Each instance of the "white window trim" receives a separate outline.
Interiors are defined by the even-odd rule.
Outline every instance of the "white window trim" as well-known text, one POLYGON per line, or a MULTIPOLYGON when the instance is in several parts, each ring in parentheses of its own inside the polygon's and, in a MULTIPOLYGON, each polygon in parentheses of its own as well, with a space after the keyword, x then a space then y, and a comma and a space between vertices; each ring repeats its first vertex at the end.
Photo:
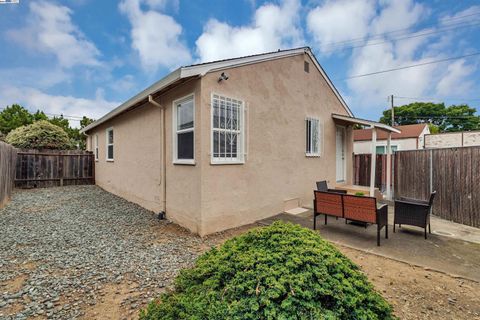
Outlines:
MULTIPOLYGON (((305 125, 306 125, 307 121, 310 120, 317 120, 318 122, 318 135, 317 140, 319 145, 318 146, 318 152, 313 153, 311 152, 307 152, 306 149, 307 146, 305 144, 305 153, 306 157, 320 157, 322 156, 323 144, 323 125, 320 119, 321 118, 307 116, 304 121, 305 125)), ((307 130, 306 126, 305 128, 305 130, 307 130)))
POLYGON ((99 161, 99 153, 98 138, 98 134, 96 134, 93 136, 94 144, 94 149, 93 147, 95 161, 99 161))
MULTIPOLYGON (((246 134, 245 129, 245 114, 246 110, 245 105, 245 100, 241 99, 228 95, 212 92, 210 99, 210 118, 211 122, 210 125, 210 163, 213 165, 226 165, 245 164, 245 138, 246 134), (214 157, 213 134, 214 130, 213 125, 213 114, 214 116, 213 107, 213 99, 214 95, 221 96, 227 98, 233 99, 241 102, 240 119, 240 133, 239 131, 240 142, 237 141, 237 146, 241 147, 239 152, 237 149, 237 158, 223 159, 214 157)), ((216 129, 217 131, 223 129, 216 129)))
POLYGON ((115 134, 114 129, 113 127, 110 127, 105 130, 106 135, 106 154, 105 152, 106 157, 106 161, 109 162, 114 162, 114 158, 115 156, 113 158, 109 158, 108 155, 108 147, 111 145, 113 146, 113 155, 115 155, 115 151, 114 153, 115 146, 114 148, 115 140, 115 134), (112 131, 114 132, 114 142, 111 144, 110 145, 108 139, 108 134, 111 130, 112 131))
POLYGON ((188 165, 196 165, 195 156, 195 150, 196 152, 195 143, 195 135, 196 137, 195 130, 196 123, 195 102, 195 95, 196 94, 192 93, 185 96, 175 100, 172 103, 172 124, 173 156, 173 164, 188 165), (177 131, 177 112, 176 108, 178 103, 189 99, 193 99, 193 115, 194 119, 193 128, 190 128, 177 131), (177 150, 178 146, 177 145, 177 133, 193 131, 193 159, 178 159, 177 156, 178 155, 177 150))

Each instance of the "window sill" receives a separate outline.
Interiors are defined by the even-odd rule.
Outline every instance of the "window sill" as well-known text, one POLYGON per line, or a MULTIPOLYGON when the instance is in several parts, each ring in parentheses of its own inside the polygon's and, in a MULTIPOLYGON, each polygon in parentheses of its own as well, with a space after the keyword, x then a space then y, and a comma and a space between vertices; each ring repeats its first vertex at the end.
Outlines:
POLYGON ((114 162, 114 159, 106 159, 106 162, 114 162))
POLYGON ((321 154, 318 154, 306 153, 306 157, 318 157, 316 158, 321 157, 321 154))
POLYGON ((174 160, 173 163, 175 165, 190 165, 195 166, 196 164, 195 160, 174 160))
POLYGON ((227 161, 215 160, 211 160, 210 163, 212 165, 241 165, 245 164, 245 161, 235 160, 237 161, 227 161))

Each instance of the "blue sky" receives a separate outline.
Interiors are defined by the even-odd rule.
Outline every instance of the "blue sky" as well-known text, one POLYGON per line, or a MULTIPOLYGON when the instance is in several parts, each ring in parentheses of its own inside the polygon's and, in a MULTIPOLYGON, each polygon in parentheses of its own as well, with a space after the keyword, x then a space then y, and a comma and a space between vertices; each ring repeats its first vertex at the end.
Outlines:
MULTIPOLYGON (((357 117, 377 119, 388 104, 386 96, 393 94, 400 97, 425 98, 450 104, 468 103, 476 108, 480 102, 479 85, 479 60, 477 56, 372 76, 345 80, 350 76, 480 52, 480 4, 474 1, 433 0, 429 1, 395 0, 302 1, 298 0, 268 1, 242 0, 237 1, 217 0, 139 0, 103 1, 87 0, 44 1, 20 0, 19 4, 0 4, 0 108, 17 102, 32 110, 41 109, 48 113, 78 116, 86 115, 97 118, 179 66, 193 63, 309 45, 357 117)), ((399 105, 412 102, 405 98, 397 98, 394 104, 399 105)))

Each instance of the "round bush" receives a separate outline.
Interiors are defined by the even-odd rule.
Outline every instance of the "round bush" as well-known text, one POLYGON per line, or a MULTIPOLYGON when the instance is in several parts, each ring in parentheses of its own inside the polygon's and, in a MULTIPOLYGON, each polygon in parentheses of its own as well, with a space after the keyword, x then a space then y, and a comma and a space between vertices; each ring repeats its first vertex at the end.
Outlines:
POLYGON ((71 149, 71 146, 69 138, 66 132, 58 126, 54 125, 47 121, 41 120, 29 125, 19 127, 11 131, 6 138, 6 142, 18 148, 31 149, 71 149))
POLYGON ((268 227, 253 229, 245 234, 227 241, 218 249, 214 248, 199 257, 192 269, 183 270, 175 280, 175 289, 161 296, 160 300, 152 302, 140 314, 141 320, 152 319, 394 319, 391 306, 378 294, 358 267, 335 248, 313 231, 291 224, 278 222, 268 227))

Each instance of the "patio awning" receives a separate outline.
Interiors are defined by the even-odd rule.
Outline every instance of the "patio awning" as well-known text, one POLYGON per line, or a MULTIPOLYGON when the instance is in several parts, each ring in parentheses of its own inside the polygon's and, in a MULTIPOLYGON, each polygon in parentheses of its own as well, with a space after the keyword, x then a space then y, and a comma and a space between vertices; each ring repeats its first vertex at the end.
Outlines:
POLYGON ((362 119, 356 118, 349 116, 337 114, 332 114, 332 118, 337 124, 344 125, 358 124, 360 125, 369 126, 372 130, 372 149, 371 153, 372 155, 370 163, 371 164, 370 177, 370 196, 374 196, 375 179, 376 161, 376 152, 377 130, 385 131, 388 133, 387 144, 387 198, 391 199, 391 152, 392 154, 391 145, 391 137, 392 133, 401 133, 401 130, 385 124, 378 122, 362 119))
POLYGON ((401 131, 398 129, 388 125, 378 122, 363 119, 337 114, 332 114, 332 118, 333 118, 335 122, 339 123, 348 124, 358 124, 368 126, 385 131, 390 132, 400 133, 401 131))

